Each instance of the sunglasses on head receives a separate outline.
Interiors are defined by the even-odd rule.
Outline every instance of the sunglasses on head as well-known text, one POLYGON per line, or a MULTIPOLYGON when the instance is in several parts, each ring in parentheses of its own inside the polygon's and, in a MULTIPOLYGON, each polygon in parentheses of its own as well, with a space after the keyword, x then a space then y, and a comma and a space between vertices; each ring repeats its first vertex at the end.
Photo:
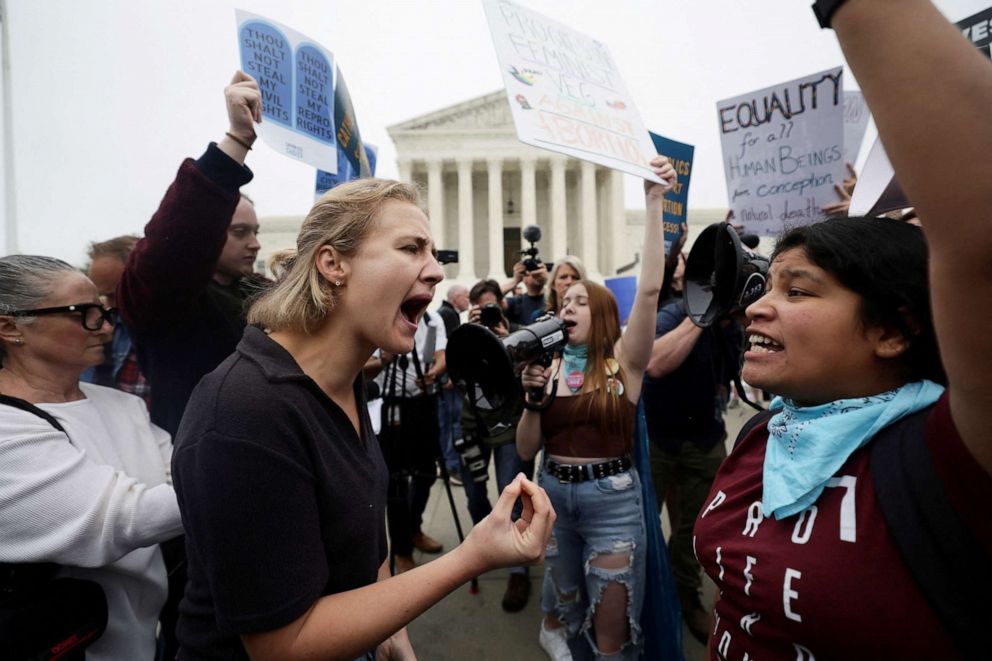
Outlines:
POLYGON ((105 321, 113 327, 116 321, 117 313, 115 309, 105 307, 101 304, 95 303, 83 303, 56 307, 12 311, 5 314, 17 317, 30 317, 56 314, 75 313, 80 314, 80 322, 83 328, 90 331, 99 331, 105 321))

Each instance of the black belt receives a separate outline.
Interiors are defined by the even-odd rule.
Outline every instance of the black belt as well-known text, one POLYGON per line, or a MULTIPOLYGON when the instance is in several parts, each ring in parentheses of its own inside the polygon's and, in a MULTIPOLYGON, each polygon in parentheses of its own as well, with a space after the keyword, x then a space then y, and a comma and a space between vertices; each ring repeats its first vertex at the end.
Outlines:
POLYGON ((630 456, 624 456, 619 458, 595 464, 562 464, 550 459, 546 462, 545 469, 563 483, 570 483, 586 481, 592 479, 599 479, 629 471, 633 465, 630 456))

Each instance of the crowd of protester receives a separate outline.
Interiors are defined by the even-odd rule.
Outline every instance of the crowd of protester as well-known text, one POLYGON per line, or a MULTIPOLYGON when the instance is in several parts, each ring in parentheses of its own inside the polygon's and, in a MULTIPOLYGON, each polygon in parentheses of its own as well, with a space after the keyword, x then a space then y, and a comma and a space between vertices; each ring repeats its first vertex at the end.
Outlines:
MULTIPOLYGON (((507 279, 453 284, 435 310, 435 288, 443 278, 419 190, 394 180, 362 179, 339 185, 320 198, 303 221, 296 247, 273 258, 270 279, 255 273, 259 225, 253 202, 239 190, 254 176, 246 164, 263 98, 255 80, 239 71, 225 90, 228 130, 197 159, 185 159, 143 233, 91 243, 86 273, 50 256, 8 255, 0 265, 0 658, 37 658, 45 647, 86 659, 413 659, 406 625, 454 589, 493 568, 509 568, 502 610, 523 611, 532 593, 530 566, 544 562, 537 639, 551 659, 638 659, 651 636, 681 638, 681 625, 716 658, 978 658, 984 654, 992 531, 983 506, 992 494, 992 447, 987 440, 992 352, 984 318, 992 289, 987 186, 992 130, 983 117, 992 100, 992 66, 925 0, 911 0, 895 15, 881 3, 850 0, 817 11, 832 26, 869 105, 911 208, 880 218, 847 217, 857 174, 851 165, 824 222, 785 231, 774 246, 764 295, 704 328, 694 323, 684 305, 687 227, 665 257, 661 206, 677 175, 663 155, 649 163, 659 181, 645 181, 646 221, 638 289, 623 327, 615 297, 572 254, 520 261, 507 279), (549 364, 526 364, 518 375, 521 396, 501 408, 452 382, 446 355, 449 338, 471 323, 502 339, 546 316, 562 320, 568 341, 549 364), (666 504, 671 532, 668 547, 678 629, 645 628, 642 608, 655 608, 650 532, 661 524, 645 517, 644 497, 652 492, 659 510, 666 504), (445 488, 460 487, 473 525, 459 545, 448 550, 425 529, 425 510, 439 476, 445 488), (775 398, 731 441, 724 416, 741 381, 775 398), (930 44, 928 59, 899 58, 907 38, 930 44), (702 598, 704 572, 717 588, 714 604, 702 598)), ((745 250, 758 250, 758 239, 737 225, 745 250)))

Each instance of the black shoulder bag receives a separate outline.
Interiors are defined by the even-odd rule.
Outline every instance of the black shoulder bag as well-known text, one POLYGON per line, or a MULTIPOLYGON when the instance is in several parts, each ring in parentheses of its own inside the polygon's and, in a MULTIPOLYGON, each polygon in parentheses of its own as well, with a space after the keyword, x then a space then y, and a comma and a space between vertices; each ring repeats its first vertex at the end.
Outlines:
MULTIPOLYGON (((0 658, 40 660, 69 659, 83 659, 86 648, 101 636, 107 626, 108 610, 106 597, 101 586, 94 581, 70 578, 55 578, 60 566, 54 563, 0 563, 0 658)), ((0 404, 11 406, 33 414, 45 420, 61 433, 67 433, 55 418, 41 409, 21 399, 0 395, 0 404)))

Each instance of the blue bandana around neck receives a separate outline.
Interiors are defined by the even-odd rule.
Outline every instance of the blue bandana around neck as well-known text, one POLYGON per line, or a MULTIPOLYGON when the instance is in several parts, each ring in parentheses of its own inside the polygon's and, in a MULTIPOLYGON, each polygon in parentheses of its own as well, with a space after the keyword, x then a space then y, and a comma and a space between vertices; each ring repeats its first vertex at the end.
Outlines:
POLYGON ((936 402, 944 391, 944 387, 928 380, 907 383, 897 389, 873 396, 838 400, 825 404, 807 407, 798 406, 794 401, 776 397, 770 407, 783 409, 768 421, 769 436, 764 459, 762 509, 765 516, 773 516, 780 520, 805 510, 817 500, 829 480, 856 450, 864 445, 883 428, 936 402))

